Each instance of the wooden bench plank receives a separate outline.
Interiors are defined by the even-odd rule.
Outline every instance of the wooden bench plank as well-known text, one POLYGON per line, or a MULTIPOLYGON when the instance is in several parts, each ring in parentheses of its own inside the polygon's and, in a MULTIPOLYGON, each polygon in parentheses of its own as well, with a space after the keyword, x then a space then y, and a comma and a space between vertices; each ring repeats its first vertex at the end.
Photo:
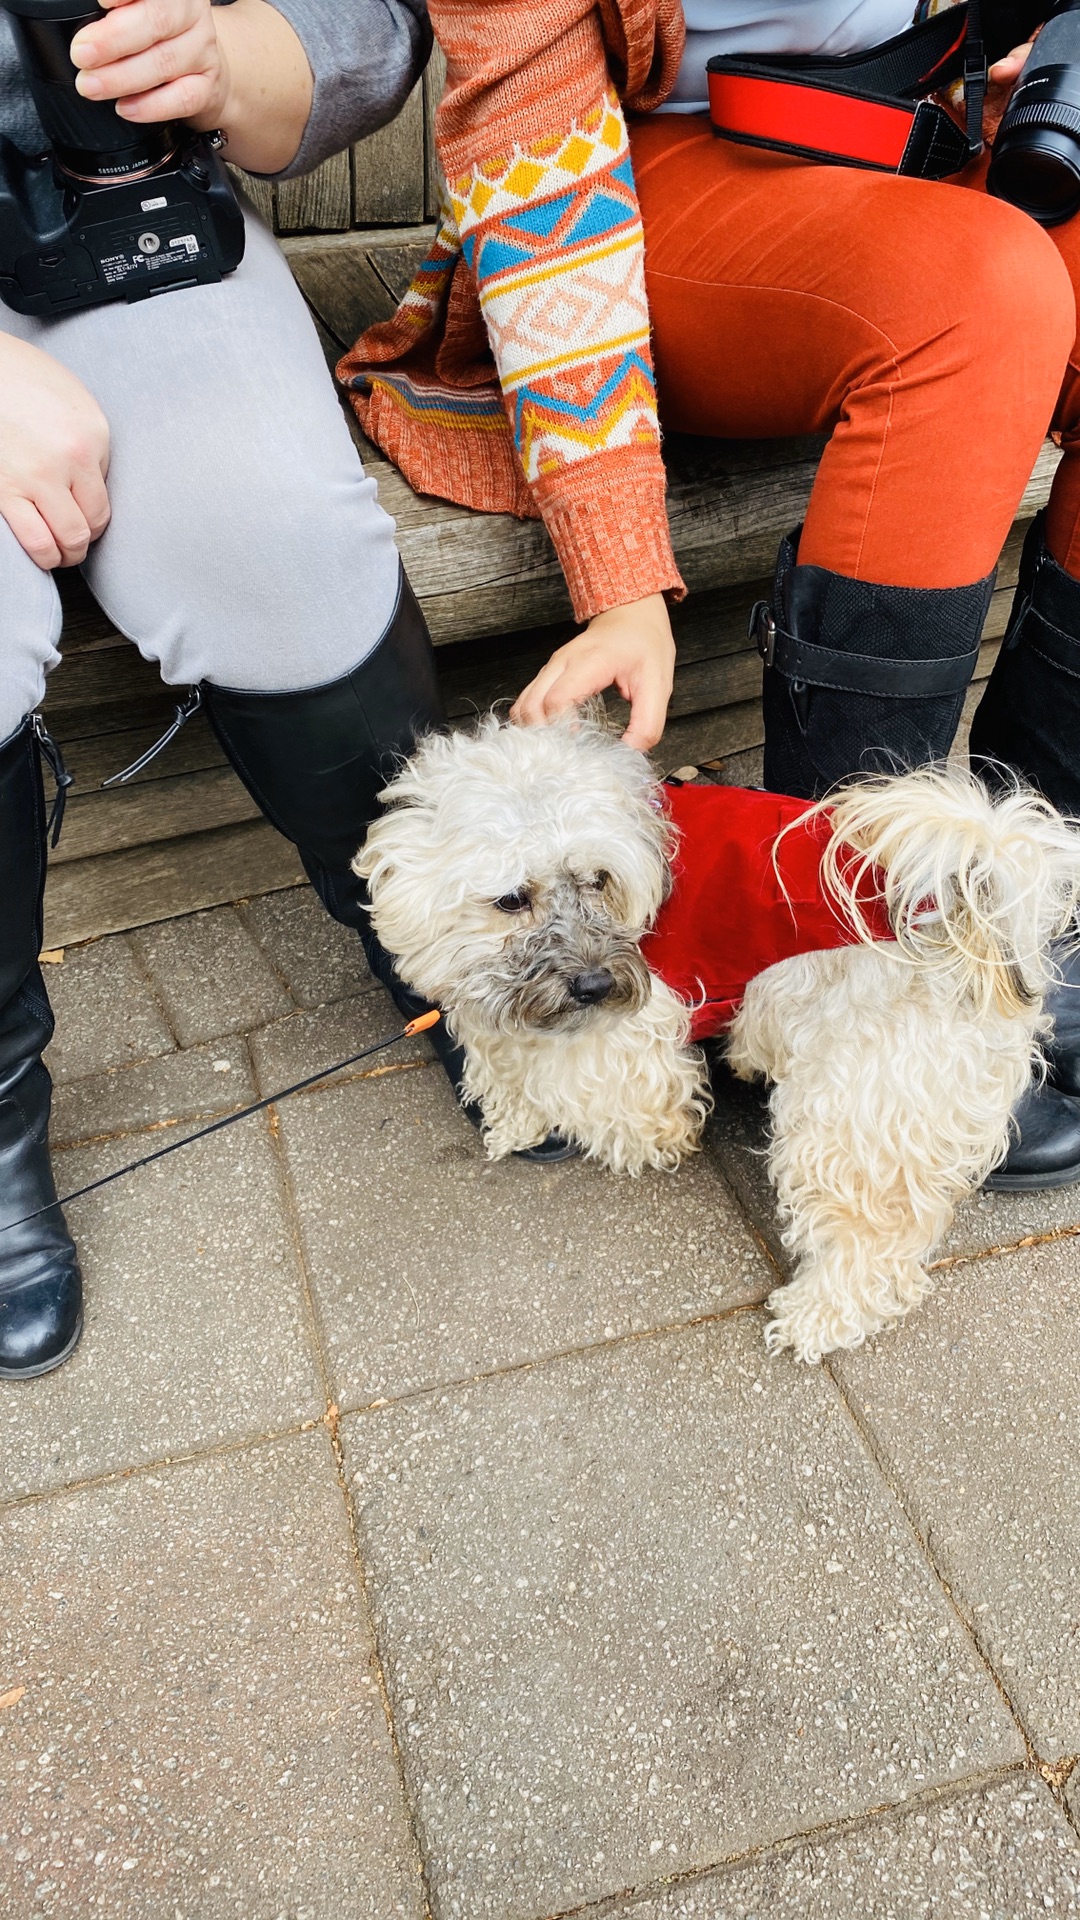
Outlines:
POLYGON ((45 900, 44 948, 64 947, 108 933, 187 914, 211 906, 300 884, 305 877, 294 851, 266 822, 256 821, 50 868, 45 900))
POLYGON ((389 228, 363 234, 348 233, 333 236, 284 238, 282 244, 294 275, 316 317, 339 344, 338 358, 368 326, 391 315, 436 232, 431 224, 413 227, 389 228))
POLYGON ((50 857, 50 867, 56 867, 106 852, 149 845, 260 817, 259 811, 230 766, 224 765, 131 784, 111 791, 82 794, 72 791, 59 844, 50 857))
POLYGON ((393 122, 353 147, 353 224, 358 227, 422 222, 425 214, 425 124, 423 82, 419 81, 393 122))

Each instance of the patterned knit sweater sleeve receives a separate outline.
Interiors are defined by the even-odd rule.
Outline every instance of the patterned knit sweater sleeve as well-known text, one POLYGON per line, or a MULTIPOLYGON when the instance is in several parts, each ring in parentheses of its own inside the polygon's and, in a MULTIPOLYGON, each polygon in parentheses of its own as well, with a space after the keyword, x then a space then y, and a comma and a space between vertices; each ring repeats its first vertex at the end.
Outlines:
MULTIPOLYGON (((542 515, 560 559, 579 619, 658 591, 683 591, 669 538, 644 279, 642 232, 622 103, 645 110, 666 94, 677 70, 683 31, 679 0, 430 0, 431 20, 447 59, 447 87, 436 119, 436 143, 448 193, 448 210, 434 255, 411 293, 414 331, 443 301, 435 383, 423 393, 414 378, 409 399, 417 416, 427 407, 429 437, 447 426, 455 372, 471 412, 473 473, 493 473, 492 419, 484 449, 480 376, 465 366, 469 300, 478 301, 501 389, 503 422, 531 503, 524 507, 460 483, 453 495, 476 505, 514 504, 542 515), (449 257, 458 245, 469 286, 455 285, 449 257)), ((340 371, 356 392, 383 388, 382 403, 357 408, 369 429, 399 458, 403 450, 401 422, 387 435, 388 411, 400 415, 402 387, 372 374, 371 365, 406 343, 392 322, 365 335, 340 371)), ((443 442, 442 459, 466 450, 443 442)))

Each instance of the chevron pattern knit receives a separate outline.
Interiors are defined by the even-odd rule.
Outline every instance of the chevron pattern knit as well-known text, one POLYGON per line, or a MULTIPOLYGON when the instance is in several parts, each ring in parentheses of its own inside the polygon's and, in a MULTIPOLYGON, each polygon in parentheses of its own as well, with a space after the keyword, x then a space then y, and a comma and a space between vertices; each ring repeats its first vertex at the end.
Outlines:
POLYGON ((631 78, 636 105, 654 105, 674 79, 682 42, 681 6, 671 0, 465 0, 431 0, 431 17, 448 57, 448 88, 439 116, 439 149, 450 183, 438 237, 393 318, 368 330, 338 368, 365 429, 419 488, 485 510, 545 518, 580 618, 658 591, 683 591, 668 535, 644 278, 643 240, 623 110, 606 71, 605 54, 631 78))
POLYGON ((466 263, 476 283, 503 392, 511 404, 516 449, 527 481, 614 447, 659 443, 643 267, 643 242, 624 118, 611 92, 556 140, 547 135, 476 167, 455 184, 450 200, 466 263))

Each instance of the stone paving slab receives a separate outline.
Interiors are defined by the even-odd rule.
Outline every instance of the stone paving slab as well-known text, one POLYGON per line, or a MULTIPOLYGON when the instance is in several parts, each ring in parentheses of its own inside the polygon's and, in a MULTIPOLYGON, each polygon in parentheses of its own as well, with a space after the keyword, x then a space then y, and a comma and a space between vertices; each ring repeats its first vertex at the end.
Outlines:
POLYGON ((248 1052, 242 1040, 230 1038, 60 1085, 54 1092, 50 1137, 54 1148, 180 1121, 195 1122, 248 1103, 257 1097, 248 1052))
POLYGON ((838 1374, 880 1448, 959 1603, 967 1613, 1044 1759, 1080 1752, 1080 1504, 1077 1497, 1076 1461, 1080 1429, 1080 1260, 1076 1243, 1068 1242, 981 1261, 942 1274, 937 1293, 897 1330, 838 1362, 838 1374))
POLYGON ((240 918, 259 943, 273 968, 285 979, 297 1003, 309 1009, 366 991, 375 984, 368 970, 357 934, 332 920, 311 887, 302 887, 271 894, 238 905, 240 918))
MULTIPOLYGON (((716 1073, 717 1109, 714 1121, 715 1137, 723 1169, 748 1214, 779 1263, 786 1268, 788 1260, 780 1243, 778 1218, 762 1152, 766 1139, 767 1111, 760 1089, 735 1082, 722 1070, 716 1073)), ((1014 1246, 1028 1236, 1044 1234, 1080 1224, 1080 1186, 1030 1193, 978 1193, 958 1209, 957 1216, 934 1258, 965 1257, 997 1248, 1014 1246)))
POLYGON ((1072 1920, 1080 1913, 1080 1854, 1075 1833, 1042 1782, 1014 1775, 973 1795, 875 1821, 867 1826, 808 1845, 779 1850, 750 1865, 686 1884, 641 1902, 632 1901, 605 1912, 622 1920, 893 1920, 1024 1920, 1025 1916, 1072 1920))
POLYGON ((435 1067, 342 1086, 281 1107, 281 1131, 337 1398, 343 1409, 604 1340, 623 1332, 687 1320, 763 1297, 776 1279, 707 1152, 673 1175, 621 1179, 577 1161, 548 1167, 512 1159, 493 1164, 455 1102, 443 1072, 435 1067))
POLYGON ((293 1003, 286 986, 230 905, 135 931, 127 937, 157 989, 183 1048, 267 1023, 290 1010, 293 1003))
POLYGON ((110 937, 67 952, 61 964, 47 964, 42 970, 56 1018, 56 1034, 45 1058, 57 1083, 169 1053, 177 1043, 124 935, 110 937))
POLYGON ((360 1601, 342 1497, 324 1432, 11 1509, 0 1520, 0 1644, 4 1688, 24 1692, 4 1710, 0 1770, 0 1905, 7 1920, 43 1915, 75 1920, 96 1912, 124 1920, 422 1920, 420 1882, 360 1601))
MULTIPOLYGON (((295 1012, 249 1036, 261 1096, 276 1089, 324 1069, 374 1043, 401 1032, 404 1022, 387 994, 378 987, 316 1010, 295 1012)), ((369 1061, 326 1080, 327 1087, 361 1074, 379 1077, 408 1064, 434 1064, 430 1042, 422 1035, 399 1043, 369 1061)))
MULTIPOLYGON (((319 1418, 324 1406, 300 1276, 285 1211, 278 1163, 264 1114, 72 1205, 68 1216, 80 1248, 87 1289, 86 1326, 81 1345, 63 1367, 42 1379, 0 1384, 0 1499, 12 1497, 319 1418)), ((56 1156, 62 1193, 166 1142, 168 1132, 154 1132, 56 1156)))
POLYGON ((1023 1758, 1021 1737, 892 1499, 886 1494, 826 1373, 765 1360, 758 1314, 737 1314, 722 1323, 633 1341, 347 1420, 343 1426, 382 1649, 438 1920, 525 1920, 652 1881, 1023 1758))

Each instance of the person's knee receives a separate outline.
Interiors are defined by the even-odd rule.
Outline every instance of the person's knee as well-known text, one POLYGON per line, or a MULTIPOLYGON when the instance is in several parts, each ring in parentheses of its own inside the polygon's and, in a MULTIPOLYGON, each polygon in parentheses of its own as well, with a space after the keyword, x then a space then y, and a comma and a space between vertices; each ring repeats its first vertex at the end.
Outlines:
POLYGON ((973 202, 969 218, 954 235, 945 266, 955 305, 953 337, 948 347, 976 394, 1007 396, 1012 418, 1018 408, 1042 432, 1048 427, 1077 331, 1076 295, 1066 265, 1049 235, 1029 217, 1001 201, 965 193, 956 197, 973 202))
POLYGON ((328 472, 298 439, 290 451, 275 434, 249 434, 231 449, 231 459, 209 462, 194 515, 182 475, 173 472, 152 497, 130 498, 117 504, 110 533, 91 556, 88 572, 92 589, 109 614, 174 686, 202 681, 259 691, 293 690, 332 680, 356 666, 380 639, 393 614, 401 575, 392 522, 377 505, 375 488, 352 453, 328 472))
POLYGON ((5 522, 0 519, 0 744, 5 743, 43 699, 47 675, 59 662, 58 646, 61 630, 61 608, 53 574, 39 569, 26 555, 5 522))

